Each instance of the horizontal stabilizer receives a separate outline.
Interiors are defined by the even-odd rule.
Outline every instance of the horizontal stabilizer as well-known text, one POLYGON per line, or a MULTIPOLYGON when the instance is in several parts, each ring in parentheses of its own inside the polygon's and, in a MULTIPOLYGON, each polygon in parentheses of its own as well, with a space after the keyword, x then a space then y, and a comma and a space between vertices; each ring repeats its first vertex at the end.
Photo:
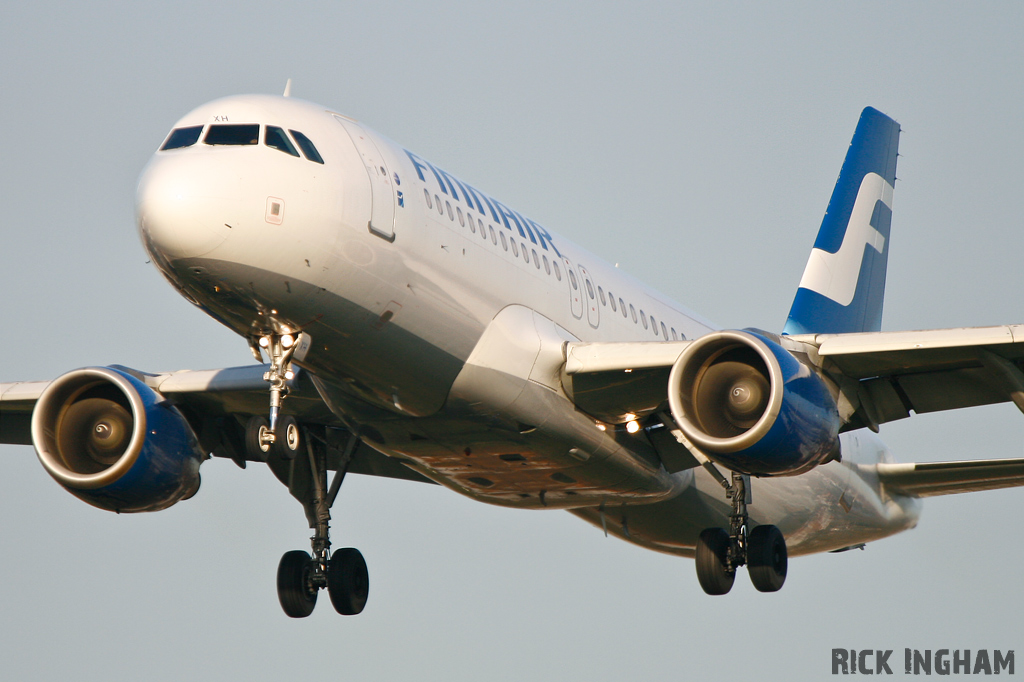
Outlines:
POLYGON ((925 497, 1024 486, 1024 459, 1006 459, 931 463, 884 463, 878 465, 878 477, 889 493, 915 497, 925 497))

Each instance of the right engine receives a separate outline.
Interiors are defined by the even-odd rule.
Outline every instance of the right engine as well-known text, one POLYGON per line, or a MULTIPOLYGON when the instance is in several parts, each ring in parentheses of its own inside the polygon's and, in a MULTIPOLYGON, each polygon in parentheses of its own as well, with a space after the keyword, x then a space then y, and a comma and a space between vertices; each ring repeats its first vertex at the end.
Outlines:
POLYGON ((68 491, 93 506, 120 513, 161 510, 195 494, 200 484, 199 467, 204 458, 193 431, 181 413, 161 395, 130 374, 118 369, 94 367, 75 370, 56 379, 43 391, 32 413, 32 439, 41 462, 50 475, 68 491))

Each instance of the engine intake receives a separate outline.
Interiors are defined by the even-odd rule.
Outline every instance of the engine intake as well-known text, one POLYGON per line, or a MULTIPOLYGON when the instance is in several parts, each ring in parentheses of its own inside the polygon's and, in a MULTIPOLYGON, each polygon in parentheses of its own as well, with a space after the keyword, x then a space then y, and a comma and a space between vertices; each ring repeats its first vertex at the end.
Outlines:
POLYGON ((734 471, 756 475, 792 475, 808 470, 827 459, 838 445, 839 415, 832 395, 824 380, 810 367, 800 362, 794 355, 767 336, 752 330, 709 333, 689 345, 674 364, 669 377, 669 403, 673 416, 686 436, 710 458, 734 471))
POLYGON ((96 507, 119 512, 157 511, 195 494, 200 484, 199 466, 204 456, 185 417, 159 394, 126 372, 111 368, 84 368, 67 373, 53 381, 40 396, 32 415, 32 438, 40 461, 49 474, 71 493, 96 507))

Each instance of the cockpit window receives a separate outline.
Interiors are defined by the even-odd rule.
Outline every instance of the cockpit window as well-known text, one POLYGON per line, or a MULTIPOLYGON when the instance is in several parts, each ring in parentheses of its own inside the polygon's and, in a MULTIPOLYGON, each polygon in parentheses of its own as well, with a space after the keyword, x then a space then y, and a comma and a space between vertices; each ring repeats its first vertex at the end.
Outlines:
POLYGON ((203 125, 173 129, 167 139, 160 149, 165 150, 181 148, 194 145, 198 140, 202 130, 203 125))
POLYGON ((289 139, 282 128, 274 126, 267 126, 264 140, 264 144, 269 147, 276 149, 299 158, 299 154, 289 139))
POLYGON ((212 145, 257 145, 259 135, 259 124, 227 124, 225 125, 211 125, 204 139, 205 144, 212 145))
POLYGON ((320 164, 325 163, 310 139, 300 132, 289 129, 292 135, 306 157, 306 158, 320 164))

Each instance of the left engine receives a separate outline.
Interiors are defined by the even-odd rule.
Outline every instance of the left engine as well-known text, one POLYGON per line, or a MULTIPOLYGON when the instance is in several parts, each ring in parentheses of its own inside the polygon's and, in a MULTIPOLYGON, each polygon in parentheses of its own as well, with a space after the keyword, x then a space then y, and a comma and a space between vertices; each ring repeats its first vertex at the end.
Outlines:
POLYGON ((669 403, 673 416, 686 436, 711 459, 734 471, 763 476, 800 474, 838 455, 839 414, 830 387, 816 369, 780 345, 781 339, 755 330, 712 332, 691 343, 678 358, 669 376, 669 403))
POLYGON ((200 484, 199 468, 204 457, 194 433, 183 415, 161 395, 130 374, 119 369, 93 367, 75 370, 55 379, 42 393, 33 411, 31 427, 32 439, 41 463, 51 476, 71 493, 93 506, 120 513, 162 510, 195 494, 200 484))

